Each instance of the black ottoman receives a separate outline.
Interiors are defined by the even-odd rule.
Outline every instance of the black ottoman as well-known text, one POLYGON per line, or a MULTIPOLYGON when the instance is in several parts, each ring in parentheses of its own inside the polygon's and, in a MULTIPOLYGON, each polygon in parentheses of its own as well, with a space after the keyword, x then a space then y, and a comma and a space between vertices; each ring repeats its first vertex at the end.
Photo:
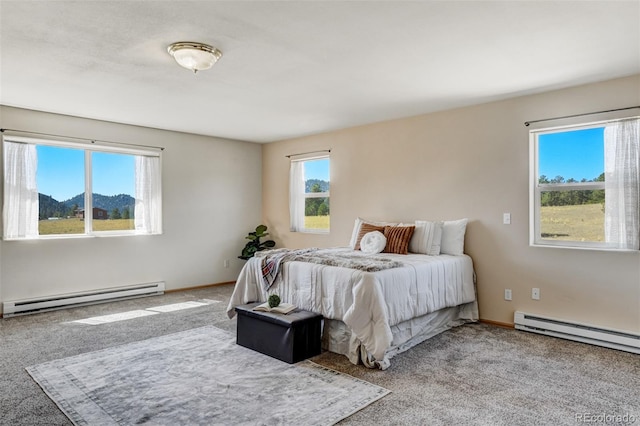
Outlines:
POLYGON ((321 353, 321 343, 322 315, 297 309, 287 314, 283 314, 255 311, 251 309, 261 303, 253 303, 246 305, 242 305, 235 308, 237 315, 237 344, 257 351, 288 363, 295 363, 321 353))

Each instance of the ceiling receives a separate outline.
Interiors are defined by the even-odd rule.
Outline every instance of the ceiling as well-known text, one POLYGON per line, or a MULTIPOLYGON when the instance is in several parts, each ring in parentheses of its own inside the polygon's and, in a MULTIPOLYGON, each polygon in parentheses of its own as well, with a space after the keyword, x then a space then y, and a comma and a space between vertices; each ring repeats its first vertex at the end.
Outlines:
POLYGON ((269 142, 588 83, 640 73, 640 1, 170 1, 0 1, 0 104, 143 126, 257 142, 269 142), (224 55, 213 68, 195 75, 177 65, 165 48, 175 41, 196 41, 216 45, 224 55))

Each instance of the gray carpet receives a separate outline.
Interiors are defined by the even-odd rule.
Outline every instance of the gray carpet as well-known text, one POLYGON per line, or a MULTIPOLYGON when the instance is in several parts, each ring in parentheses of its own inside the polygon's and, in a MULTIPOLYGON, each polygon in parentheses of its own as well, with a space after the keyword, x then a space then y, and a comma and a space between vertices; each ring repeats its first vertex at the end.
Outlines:
MULTIPOLYGON (((482 324, 461 327, 441 334, 394 358, 387 371, 370 370, 350 364, 345 357, 325 352, 311 361, 389 389, 392 393, 342 421, 338 425, 447 425, 458 424, 481 425, 574 425, 582 423, 576 416, 592 415, 590 423, 605 424, 640 424, 640 356, 623 352, 482 324)), ((69 421, 26 372, 25 367, 53 360, 212 324, 234 333, 236 323, 227 319, 224 311, 232 290, 230 285, 54 312, 0 321, 0 425, 71 425, 69 421), (216 298, 222 302, 196 308, 94 326, 69 321, 172 303, 216 298)))
POLYGON ((375 404, 375 412, 356 413, 342 424, 348 425, 379 421, 385 424, 399 424, 392 419, 403 419, 404 424, 443 425, 572 425, 585 423, 596 424, 640 424, 640 356, 632 354, 534 334, 482 324, 459 327, 444 333, 393 359, 388 375, 378 373, 347 365, 334 355, 328 353, 321 363, 330 367, 343 366, 342 371, 391 389, 393 394, 375 404), (603 422, 583 420, 606 418, 603 422))
POLYGON ((46 392, 76 425, 130 425, 137 424, 160 425, 291 425, 330 426, 388 394, 386 389, 318 365, 308 360, 292 365, 237 345, 233 334, 212 326, 206 326, 31 366, 26 369, 46 392))

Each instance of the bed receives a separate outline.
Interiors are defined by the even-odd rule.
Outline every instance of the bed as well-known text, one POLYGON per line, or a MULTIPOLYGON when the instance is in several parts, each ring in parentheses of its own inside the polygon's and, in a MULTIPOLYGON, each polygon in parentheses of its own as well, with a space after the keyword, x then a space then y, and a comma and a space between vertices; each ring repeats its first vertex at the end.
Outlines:
POLYGON ((371 271, 330 264, 296 260, 282 262, 270 288, 266 289, 263 273, 263 256, 249 259, 239 276, 227 309, 228 317, 233 318, 236 306, 254 301, 266 301, 270 294, 278 294, 283 302, 291 303, 304 310, 320 313, 324 316, 323 348, 347 356, 353 364, 362 363, 368 367, 386 369, 392 357, 450 328, 478 320, 474 271, 472 259, 466 254, 395 254, 391 253, 367 254, 349 247, 312 250, 325 257, 346 258, 383 259, 395 266, 371 271))

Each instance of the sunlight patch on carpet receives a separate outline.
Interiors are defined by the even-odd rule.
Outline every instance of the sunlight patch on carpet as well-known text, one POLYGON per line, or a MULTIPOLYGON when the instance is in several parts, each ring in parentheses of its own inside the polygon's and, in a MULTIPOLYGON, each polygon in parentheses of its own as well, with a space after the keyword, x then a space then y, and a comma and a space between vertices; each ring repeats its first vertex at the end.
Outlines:
POLYGON ((150 311, 163 312, 161 313, 171 312, 198 307, 205 306, 207 305, 207 303, 194 301, 187 302, 177 303, 171 304, 158 306, 154 307, 146 308, 146 310, 150 311))
POLYGON ((76 323, 92 325, 98 325, 127 320, 144 317, 161 313, 168 313, 193 308, 205 306, 220 302, 212 299, 201 299, 201 301, 191 301, 157 306, 140 310, 136 310, 125 312, 88 318, 79 320, 71 321, 72 323, 76 323))
POLYGON ((295 364, 288 364, 235 344, 235 335, 212 326, 207 326, 27 367, 27 371, 72 422, 77 425, 170 424, 208 425, 215 424, 252 425, 259 424, 325 426, 332 425, 390 393, 387 389, 318 365, 308 360, 295 364))
POLYGON ((97 325, 110 323, 119 321, 123 321, 158 314, 158 312, 154 312, 145 310, 134 310, 131 311, 107 315, 94 317, 78 320, 73 321, 71 322, 93 325, 97 325))

